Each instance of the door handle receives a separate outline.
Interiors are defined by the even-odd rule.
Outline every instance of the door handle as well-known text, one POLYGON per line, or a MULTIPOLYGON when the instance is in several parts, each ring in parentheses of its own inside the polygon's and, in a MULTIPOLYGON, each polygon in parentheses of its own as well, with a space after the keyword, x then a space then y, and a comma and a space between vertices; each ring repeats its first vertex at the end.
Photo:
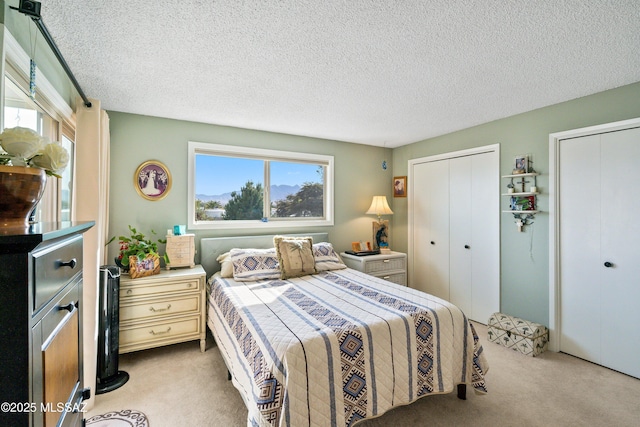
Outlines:
POLYGON ((470 246, 468 245, 464 245, 465 250, 466 249, 470 249, 470 246))
POLYGON ((609 268, 613 267, 613 263, 607 261, 607 262, 604 263, 604 266, 608 268, 609 268))
POLYGON ((432 245, 435 245, 435 242, 434 241, 430 241, 431 246, 432 245))

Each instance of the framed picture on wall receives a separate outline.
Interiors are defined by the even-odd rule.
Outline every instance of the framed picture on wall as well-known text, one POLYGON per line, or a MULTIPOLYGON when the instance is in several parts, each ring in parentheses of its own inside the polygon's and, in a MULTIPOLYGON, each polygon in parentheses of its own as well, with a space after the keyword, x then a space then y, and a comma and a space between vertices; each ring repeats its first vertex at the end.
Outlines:
POLYGON ((133 178, 135 188, 139 195, 148 200, 155 201, 163 199, 170 191, 172 182, 170 173, 167 167, 160 161, 150 160, 143 163, 137 168, 133 178))
POLYGON ((521 174, 528 173, 528 166, 529 164, 527 155, 519 155, 521 156, 516 156, 514 163, 513 175, 514 174, 521 174))
POLYGON ((394 197, 407 197, 407 176, 398 176, 393 178, 393 193, 394 197))

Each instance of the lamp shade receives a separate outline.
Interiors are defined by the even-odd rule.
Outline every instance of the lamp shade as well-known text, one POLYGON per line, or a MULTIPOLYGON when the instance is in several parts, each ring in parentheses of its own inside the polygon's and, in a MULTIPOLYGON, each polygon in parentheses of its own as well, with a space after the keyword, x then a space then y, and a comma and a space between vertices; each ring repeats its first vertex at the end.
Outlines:
POLYGON ((382 215, 389 215, 394 213, 390 208, 388 204, 386 196, 374 196, 371 205, 366 213, 367 214, 374 214, 379 216, 382 215))

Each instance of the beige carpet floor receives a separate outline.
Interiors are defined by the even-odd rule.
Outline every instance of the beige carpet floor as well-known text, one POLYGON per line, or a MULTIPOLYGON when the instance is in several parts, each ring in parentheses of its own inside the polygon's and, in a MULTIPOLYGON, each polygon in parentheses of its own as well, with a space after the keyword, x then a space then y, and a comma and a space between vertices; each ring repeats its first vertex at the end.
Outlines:
MULTIPOLYGON (((561 353, 547 352, 535 358, 528 357, 486 341, 486 326, 475 324, 482 341, 491 367, 485 379, 489 389, 488 395, 477 395, 470 390, 466 401, 458 400, 455 394, 424 397, 411 405, 395 409, 378 418, 357 424, 364 427, 404 426, 640 426, 640 380, 619 373, 561 353)), ((151 427, 198 426, 214 426, 235 427, 246 426, 246 410, 242 399, 227 377, 226 368, 212 337, 208 335, 207 352, 201 354, 198 341, 120 355, 120 369, 130 373, 130 381, 119 389, 96 397, 96 403, 87 416, 123 409, 136 409, 146 414, 151 427)))

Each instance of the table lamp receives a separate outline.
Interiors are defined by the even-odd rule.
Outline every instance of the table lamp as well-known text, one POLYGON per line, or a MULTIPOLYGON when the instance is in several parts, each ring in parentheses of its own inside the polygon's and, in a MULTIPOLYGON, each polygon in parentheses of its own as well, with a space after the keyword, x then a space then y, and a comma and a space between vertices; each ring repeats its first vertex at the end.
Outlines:
POLYGON ((389 243, 389 220, 381 220, 381 215, 392 215, 393 213, 388 204, 386 196, 374 196, 371 205, 366 213, 367 214, 372 214, 377 215, 378 221, 373 223, 373 240, 375 243, 375 248, 379 249, 382 253, 390 252, 389 243))

